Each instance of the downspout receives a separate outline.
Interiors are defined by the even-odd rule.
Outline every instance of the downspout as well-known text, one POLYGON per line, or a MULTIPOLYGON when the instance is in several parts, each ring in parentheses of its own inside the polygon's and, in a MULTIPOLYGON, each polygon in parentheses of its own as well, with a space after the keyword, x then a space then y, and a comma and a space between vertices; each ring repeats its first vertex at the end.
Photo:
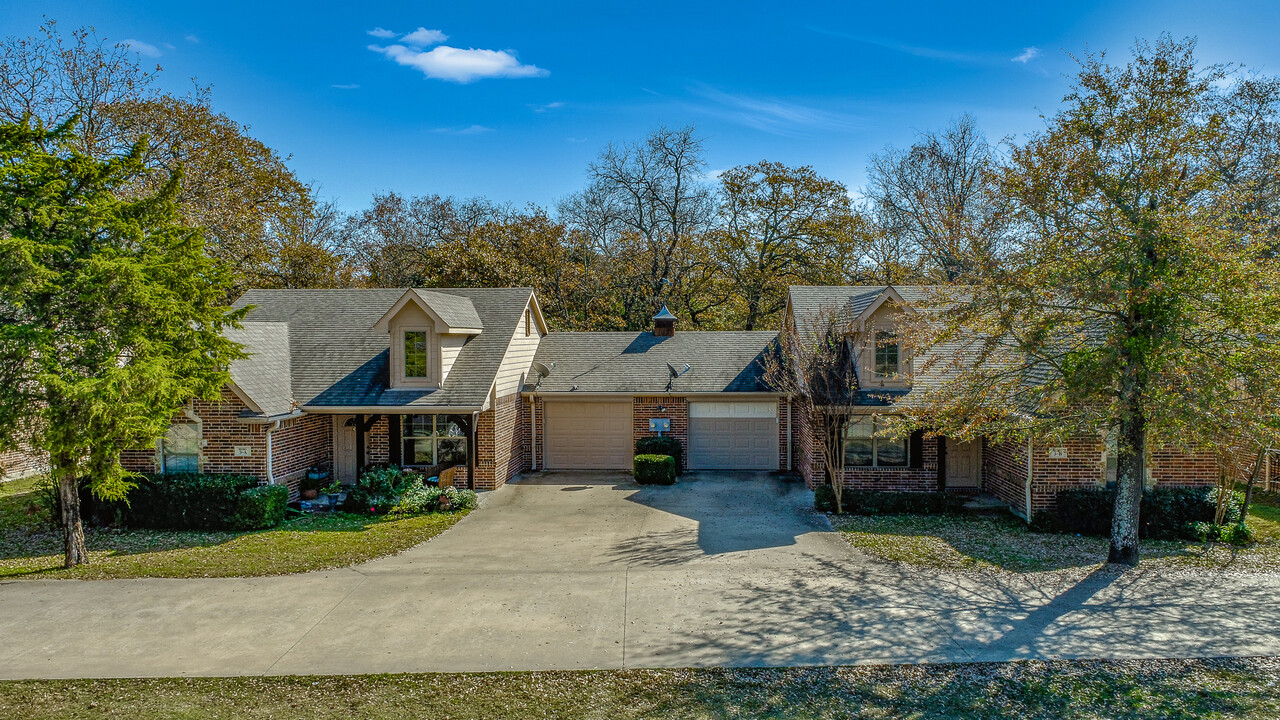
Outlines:
POLYGON ((1032 439, 1028 437, 1027 444, 1027 473, 1025 487, 1025 519, 1029 525, 1032 520, 1032 493, 1033 471, 1033 450, 1032 439))
POLYGON ((531 428, 531 471, 538 471, 537 443, 536 395, 530 397, 531 428))
POLYGON ((469 446, 468 449, 468 458, 469 486, 471 490, 477 490, 477 462, 476 458, 478 451, 478 417, 480 413, 477 411, 473 411, 471 421, 469 446))
POLYGON ((276 485, 273 468, 273 452, 272 435, 273 431, 279 429, 281 421, 276 419, 266 430, 266 453, 267 475, 267 481, 269 485, 276 485))

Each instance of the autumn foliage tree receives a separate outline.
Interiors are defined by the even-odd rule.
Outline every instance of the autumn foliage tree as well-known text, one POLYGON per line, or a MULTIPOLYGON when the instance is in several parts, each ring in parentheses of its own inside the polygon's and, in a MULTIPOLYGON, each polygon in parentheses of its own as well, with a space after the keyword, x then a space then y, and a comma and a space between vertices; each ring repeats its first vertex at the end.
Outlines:
MULTIPOLYGON (((1116 438, 1118 465, 1109 560, 1137 564, 1140 504, 1151 450, 1167 446, 1185 450, 1210 450, 1224 441, 1223 412, 1276 394, 1280 376, 1280 275, 1267 250, 1275 243, 1274 222, 1257 198, 1258 184, 1233 181, 1225 171, 1237 158, 1258 156, 1251 144, 1238 142, 1251 118, 1226 100, 1243 87, 1230 68, 1198 65, 1192 42, 1163 37, 1153 44, 1138 43, 1128 65, 1111 65, 1103 55, 1083 57, 1074 86, 1045 130, 1014 149, 1000 173, 1000 188, 1012 206, 1012 247, 1005 261, 986 270, 971 287, 940 293, 906 335, 915 348, 951 343, 961 348, 943 368, 950 382, 928 394, 932 404, 915 419, 948 433, 985 434, 1001 439, 1075 436, 1116 438)), ((1274 418, 1275 404, 1260 413, 1236 413, 1227 435, 1257 437, 1274 418)))

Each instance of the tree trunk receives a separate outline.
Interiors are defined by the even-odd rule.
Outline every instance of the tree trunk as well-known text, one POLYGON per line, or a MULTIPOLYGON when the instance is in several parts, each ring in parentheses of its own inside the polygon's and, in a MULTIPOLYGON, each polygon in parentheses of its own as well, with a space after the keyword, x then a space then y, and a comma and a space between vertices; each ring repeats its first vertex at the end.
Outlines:
POLYGON ((1267 447, 1264 445, 1259 447, 1255 462, 1249 477, 1246 487, 1245 495, 1241 511, 1240 524, 1244 525, 1247 519, 1249 509, 1251 504, 1253 491, 1257 480, 1262 471, 1263 464, 1267 459, 1267 447))
POLYGON ((1120 425, 1120 434, 1118 441, 1117 476, 1108 562, 1136 566, 1139 562, 1138 536, 1139 532, 1140 508, 1145 482, 1145 419, 1139 410, 1135 409, 1125 415, 1120 425))
POLYGON ((59 497, 61 509, 61 519, 65 535, 65 550, 64 567, 69 568, 90 562, 86 548, 80 510, 79 488, 75 471, 65 463, 57 463, 53 469, 55 474, 59 479, 59 497))

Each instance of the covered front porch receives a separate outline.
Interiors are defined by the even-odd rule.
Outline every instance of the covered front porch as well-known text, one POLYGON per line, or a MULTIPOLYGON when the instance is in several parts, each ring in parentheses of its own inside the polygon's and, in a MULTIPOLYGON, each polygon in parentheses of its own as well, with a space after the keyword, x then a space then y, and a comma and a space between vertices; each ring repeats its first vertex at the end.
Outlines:
POLYGON ((474 449, 480 446, 479 438, 481 413, 367 413, 333 414, 333 474, 335 479, 344 484, 353 484, 364 470, 375 467, 389 466, 412 469, 428 476, 435 475, 448 468, 455 468, 455 481, 459 486, 474 489, 477 459, 474 449))

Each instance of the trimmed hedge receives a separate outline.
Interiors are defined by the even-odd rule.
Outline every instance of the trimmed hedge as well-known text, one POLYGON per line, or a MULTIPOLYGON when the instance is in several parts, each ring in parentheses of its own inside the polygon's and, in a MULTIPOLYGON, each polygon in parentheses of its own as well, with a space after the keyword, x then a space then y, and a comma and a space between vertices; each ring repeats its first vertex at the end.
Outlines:
POLYGON ((655 437, 644 437, 635 441, 635 455, 664 455, 671 456, 675 462, 677 474, 684 468, 683 461, 683 449, 679 440, 671 435, 655 437))
POLYGON ((126 503, 118 504, 120 514, 126 525, 148 528, 210 530, 258 529, 275 526, 283 520, 289 490, 284 486, 259 486, 257 478, 243 475, 176 473, 161 475, 145 475, 138 478, 136 487, 129 492, 126 503))
POLYGON ((280 524, 285 518, 289 497, 289 488, 284 485, 265 485, 250 488, 240 493, 236 524, 236 528, 251 530, 271 528, 280 524))
MULTIPOLYGON (((941 492, 915 492, 859 491, 846 488, 843 492, 843 508, 845 513, 862 515, 907 514, 935 515, 940 514, 957 514, 963 511, 963 507, 970 498, 963 495, 941 492)), ((815 488, 815 509, 821 512, 836 512, 834 489, 829 484, 815 488)))
POLYGON ((673 485, 676 480, 676 461, 671 455, 639 454, 634 457, 633 470, 634 477, 637 483, 646 484, 673 485))
MULTIPOLYGON (((1144 492, 1140 510, 1139 538, 1148 539, 1203 539, 1205 524, 1213 524, 1219 490, 1215 487, 1158 487, 1144 492)), ((1032 527, 1041 531, 1099 536, 1110 536, 1113 513, 1114 489, 1105 488, 1063 490, 1057 494, 1055 509, 1036 513, 1032 527)), ((1239 522, 1243 496, 1235 491, 1229 501, 1223 524, 1228 526, 1239 522)))

